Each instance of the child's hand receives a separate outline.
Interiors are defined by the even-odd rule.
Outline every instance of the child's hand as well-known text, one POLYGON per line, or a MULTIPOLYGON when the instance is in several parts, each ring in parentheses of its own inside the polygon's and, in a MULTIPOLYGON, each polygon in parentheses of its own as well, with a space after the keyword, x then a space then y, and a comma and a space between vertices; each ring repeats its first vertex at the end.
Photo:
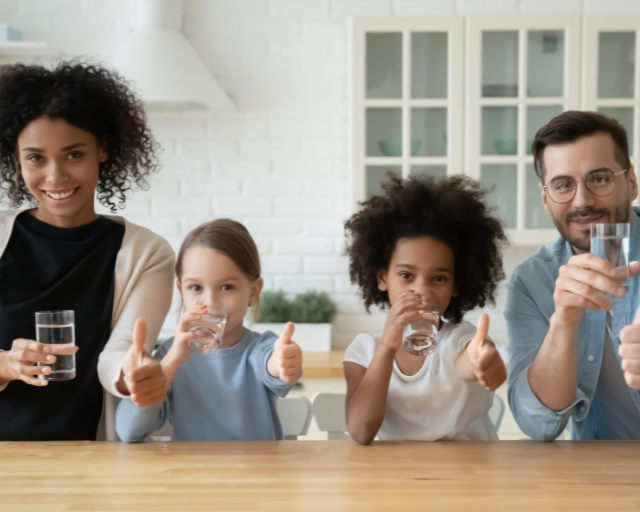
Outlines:
POLYGON ((198 338, 198 334, 189 330, 190 325, 199 320, 207 313, 207 306, 202 304, 197 304, 187 309, 185 313, 181 318, 176 328, 173 344, 171 348, 173 358, 178 361, 184 362, 188 360, 192 352, 189 342, 198 338))
POLYGON ((145 350, 144 346, 147 335, 147 326, 143 319, 138 319, 134 327, 132 345, 123 362, 120 381, 116 386, 120 392, 131 397, 132 401, 140 408, 164 401, 166 393, 166 378, 159 363, 145 350))
POLYGON ((472 341, 468 344, 466 349, 477 380, 489 391, 493 391, 499 387, 506 379, 506 368, 495 346, 487 337, 489 326, 489 318, 487 314, 483 314, 478 323, 476 335, 472 341))
POLYGON ((299 378, 302 367, 302 352, 299 346, 291 340, 295 326, 293 322, 288 322, 285 327, 283 334, 274 344, 274 349, 267 366, 269 372, 273 377, 278 378, 284 382, 291 384, 295 383, 299 378))
POLYGON ((397 350, 400 346, 402 342, 402 334, 406 326, 421 319, 426 302, 423 296, 413 290, 409 290, 400 294, 397 298, 396 302, 388 311, 382 338, 383 344, 392 349, 397 350))

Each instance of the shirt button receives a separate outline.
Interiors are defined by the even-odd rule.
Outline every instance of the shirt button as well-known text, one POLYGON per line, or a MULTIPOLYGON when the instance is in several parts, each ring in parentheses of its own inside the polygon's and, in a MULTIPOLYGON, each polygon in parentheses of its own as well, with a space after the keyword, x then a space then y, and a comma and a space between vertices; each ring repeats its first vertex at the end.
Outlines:
POLYGON ((595 359, 594 355, 589 355, 588 357, 588 361, 593 362, 595 359))

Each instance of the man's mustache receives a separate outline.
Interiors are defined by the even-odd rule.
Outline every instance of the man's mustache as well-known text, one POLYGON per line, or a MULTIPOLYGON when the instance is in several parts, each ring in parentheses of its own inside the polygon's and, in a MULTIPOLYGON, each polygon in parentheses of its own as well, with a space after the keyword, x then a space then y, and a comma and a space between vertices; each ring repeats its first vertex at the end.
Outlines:
POLYGON ((610 211, 606 208, 594 208, 590 207, 585 209, 580 209, 574 210, 570 212, 565 216, 565 221, 569 222, 576 218, 585 217, 595 216, 608 215, 610 211))

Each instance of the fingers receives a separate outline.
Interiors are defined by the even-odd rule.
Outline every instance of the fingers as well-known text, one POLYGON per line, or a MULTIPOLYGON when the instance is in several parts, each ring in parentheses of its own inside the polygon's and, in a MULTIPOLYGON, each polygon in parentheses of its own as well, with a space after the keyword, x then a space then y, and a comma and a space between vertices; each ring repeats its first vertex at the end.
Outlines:
POLYGON ((164 401, 166 394, 166 378, 160 365, 154 360, 149 360, 143 365, 132 370, 126 378, 132 401, 139 407, 143 407, 164 401))
POLYGON ((134 351, 135 359, 138 360, 142 360, 143 354, 145 349, 145 345, 147 334, 147 327, 146 323, 142 318, 138 318, 135 324, 133 334, 133 341, 132 346, 134 351))
POLYGON ((291 338, 293 335, 295 328, 295 324, 292 322, 288 322, 285 326, 283 334, 281 338, 281 340, 282 338, 284 343, 291 343, 291 338))
POLYGON ((616 267, 615 267, 608 261, 593 254, 588 253, 575 256, 572 256, 564 267, 582 268, 592 270, 608 276, 614 276, 616 267))
MULTIPOLYGON (((634 323, 623 328, 620 333, 620 338, 621 344, 630 344, 634 343, 636 344, 640 344, 640 324, 636 324, 634 323)), ((622 350, 622 345, 619 349, 622 350)), ((620 354, 622 357, 622 352, 620 354)))
POLYGON ((12 358, 24 364, 53 364, 56 360, 56 356, 53 355, 26 349, 16 351, 12 358))
POLYGON ((495 345, 491 342, 487 341, 482 349, 480 356, 474 364, 476 376, 481 384, 486 388, 492 391, 498 388, 506 379, 506 368, 495 345))
POLYGON ((33 340, 21 339, 17 339, 13 341, 12 347, 11 351, 18 350, 25 350, 47 354, 53 353, 52 345, 43 344, 33 340))
POLYGON ((559 278, 556 284, 556 290, 554 293, 554 301, 556 306, 573 307, 595 310, 599 310, 603 309, 610 311, 613 306, 610 300, 601 293, 587 285, 573 281, 562 281, 559 278))
POLYGON ((191 324, 201 319, 203 315, 207 314, 207 307, 201 304, 197 304, 187 309, 185 313, 181 318, 178 324, 177 329, 177 333, 186 332, 191 324))
POLYGON ((302 352, 299 346, 293 342, 291 342, 279 348, 274 348, 274 356, 276 359, 276 364, 278 369, 279 377, 283 382, 290 383, 295 382, 299 377, 302 366, 302 352))
POLYGON ((476 330, 476 333, 471 343, 475 343, 476 345, 480 346, 484 345, 486 339, 487 339, 489 327, 490 320, 488 314, 485 313, 480 316, 476 330))
MULTIPOLYGON (((627 290, 614 278, 619 278, 620 269, 613 268, 612 272, 606 275, 592 270, 579 267, 573 267, 566 265, 560 268, 559 277, 566 281, 583 283, 594 291, 604 292, 619 296, 624 296, 627 290)), ((626 278, 626 269, 624 278, 626 278)))

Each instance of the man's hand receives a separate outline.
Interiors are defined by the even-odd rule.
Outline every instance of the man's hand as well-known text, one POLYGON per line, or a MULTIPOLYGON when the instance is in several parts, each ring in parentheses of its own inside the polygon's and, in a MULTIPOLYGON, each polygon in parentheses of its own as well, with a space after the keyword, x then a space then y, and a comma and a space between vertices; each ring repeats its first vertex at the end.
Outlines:
MULTIPOLYGON (((607 261, 592 254, 582 254, 571 257, 566 265, 560 267, 559 273, 554 294, 555 310, 555 316, 560 323, 567 326, 575 326, 580 322, 586 309, 597 310, 605 309, 609 312, 612 308, 612 304, 605 293, 620 297, 625 296, 626 290, 615 278, 619 278, 619 270, 607 261)), ((629 275, 634 276, 640 272, 640 262, 632 262, 629 266, 629 275)))

